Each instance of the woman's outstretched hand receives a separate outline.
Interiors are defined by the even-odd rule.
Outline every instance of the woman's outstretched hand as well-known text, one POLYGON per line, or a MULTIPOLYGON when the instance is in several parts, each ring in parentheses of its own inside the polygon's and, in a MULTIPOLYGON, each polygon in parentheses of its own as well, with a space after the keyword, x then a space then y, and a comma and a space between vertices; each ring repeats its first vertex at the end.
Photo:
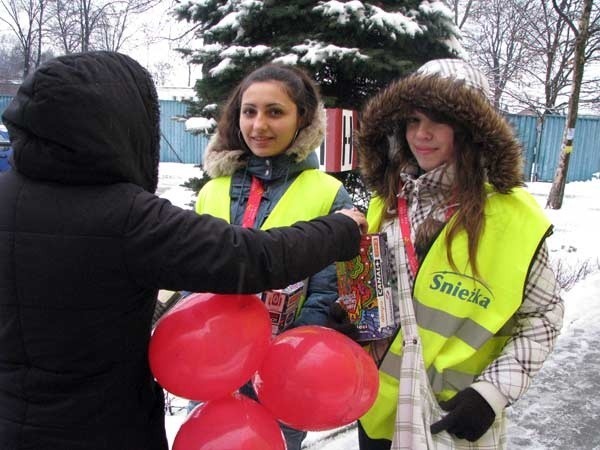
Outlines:
POLYGON ((365 217, 363 213, 356 208, 349 208, 343 209, 336 211, 336 213, 340 213, 346 215, 354 220, 357 224, 362 234, 366 234, 368 229, 368 225, 365 217))

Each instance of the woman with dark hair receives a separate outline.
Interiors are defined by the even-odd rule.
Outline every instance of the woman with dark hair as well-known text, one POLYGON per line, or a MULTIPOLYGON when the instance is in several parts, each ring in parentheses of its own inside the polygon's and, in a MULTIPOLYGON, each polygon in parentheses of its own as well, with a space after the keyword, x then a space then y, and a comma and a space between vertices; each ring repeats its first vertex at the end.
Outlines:
POLYGON ((428 62, 415 73, 390 85, 369 101, 363 111, 358 137, 361 172, 373 195, 367 216, 370 232, 385 232, 395 268, 393 296, 401 326, 392 338, 371 343, 370 350, 381 370, 378 400, 359 422, 360 450, 414 449, 493 449, 505 447, 505 408, 521 398, 553 347, 562 325, 563 307, 554 275, 549 265, 545 241, 553 229, 535 200, 523 187, 521 149, 508 122, 491 105, 486 77, 464 61, 443 59, 428 62))
MULTIPOLYGON (((257 69, 244 78, 234 90, 224 108, 218 124, 218 131, 207 147, 204 167, 212 179, 200 191, 195 208, 199 214, 208 213, 245 227, 265 229, 290 224, 301 219, 305 220, 352 206, 351 199, 340 181, 319 170, 318 160, 315 151, 324 140, 325 114, 316 85, 304 71, 294 67, 275 64, 268 64, 257 69)), ((337 312, 335 302, 338 296, 335 266, 331 265, 308 279, 306 299, 300 306, 293 326, 314 324, 338 327, 329 311, 337 312)), ((282 426, 289 450, 299 450, 306 433, 282 426)), ((245 386, 242 391, 252 396, 251 386, 245 386)))

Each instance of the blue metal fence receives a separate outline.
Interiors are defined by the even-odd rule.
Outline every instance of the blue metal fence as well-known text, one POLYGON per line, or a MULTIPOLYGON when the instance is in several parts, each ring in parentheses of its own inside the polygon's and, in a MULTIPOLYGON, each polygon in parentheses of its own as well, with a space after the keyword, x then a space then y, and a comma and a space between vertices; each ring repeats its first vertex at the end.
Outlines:
MULTIPOLYGON (((576 123, 573 145, 573 151, 570 158, 567 176, 567 181, 583 181, 591 179, 595 173, 600 172, 600 117, 580 116, 576 123)), ((558 164, 566 120, 565 116, 546 116, 542 128, 540 138, 541 145, 535 172, 537 179, 541 181, 550 181, 554 178, 555 169, 558 164)))
POLYGON ((0 95, 0 114, 4 111, 12 99, 12 97, 10 96, 4 96, 0 95))
MULTIPOLYGON (((524 171, 525 179, 549 182, 553 179, 560 153, 566 117, 550 115, 540 121, 534 116, 510 114, 507 117, 523 145, 525 164, 524 171)), ((186 132, 184 122, 176 119, 186 115, 187 105, 181 101, 160 100, 161 118, 160 122, 161 138, 160 161, 165 162, 179 162, 201 164, 208 141, 207 137, 186 132)), ((573 151, 569 163, 567 181, 583 181, 591 179, 595 174, 600 172, 600 116, 580 116, 577 120, 573 151)), ((0 114, 12 99, 8 96, 0 96, 0 114)))
MULTIPOLYGON (((177 119, 186 115, 187 109, 187 105, 181 101, 159 100, 161 114, 160 121, 161 136, 160 149, 160 162, 181 162, 186 163, 201 164, 206 146, 208 142, 208 138, 201 135, 193 135, 185 130, 185 125, 183 121, 177 119)), ((12 96, 0 96, 0 115, 12 100, 12 96)))
MULTIPOLYGON (((573 153, 569 163, 569 175, 573 174, 572 178, 567 177, 568 181, 575 179, 575 176, 584 175, 580 179, 581 181, 589 179, 595 174, 600 173, 600 117, 594 116, 579 116, 575 132, 573 153)), ((550 174, 554 173, 553 165, 550 174)))
POLYGON ((187 105, 181 101, 160 100, 161 117, 160 122, 161 133, 160 162, 179 162, 201 164, 203 159, 204 151, 208 142, 207 136, 199 135, 193 135, 185 130, 184 122, 180 118, 185 116, 187 111, 187 105))
POLYGON ((521 142, 523 147, 525 164, 524 162, 524 176, 526 180, 530 180, 532 171, 535 165, 536 154, 538 149, 538 145, 537 121, 535 116, 524 115, 508 114, 507 118, 515 130, 516 134, 521 142))

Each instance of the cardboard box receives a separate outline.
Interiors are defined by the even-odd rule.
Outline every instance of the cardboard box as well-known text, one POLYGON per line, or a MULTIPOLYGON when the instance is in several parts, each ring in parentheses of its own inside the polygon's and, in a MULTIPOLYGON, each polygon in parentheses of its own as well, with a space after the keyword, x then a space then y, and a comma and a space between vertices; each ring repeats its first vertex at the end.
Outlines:
POLYGON ((272 326, 272 336, 277 335, 286 329, 294 320, 298 309, 306 297, 307 281, 302 281, 291 285, 283 289, 269 290, 262 293, 261 298, 265 305, 270 315, 272 326))
POLYGON ((396 331, 397 324, 394 318, 394 309, 390 284, 390 264, 387 243, 387 236, 384 232, 363 235, 359 255, 352 260, 336 263, 336 269, 338 277, 339 302, 345 307, 348 312, 350 320, 356 325, 360 333, 359 341, 377 340, 388 337, 396 331))

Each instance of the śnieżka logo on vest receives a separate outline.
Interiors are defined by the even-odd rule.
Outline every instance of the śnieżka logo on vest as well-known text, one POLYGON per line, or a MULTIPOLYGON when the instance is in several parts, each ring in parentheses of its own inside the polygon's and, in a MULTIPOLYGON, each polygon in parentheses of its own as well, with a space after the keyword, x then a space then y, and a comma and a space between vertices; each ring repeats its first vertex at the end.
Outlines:
POLYGON ((429 288, 434 291, 437 291, 460 300, 475 304, 486 309, 494 297, 490 289, 480 281, 470 276, 453 272, 445 271, 443 272, 434 272, 429 288))

